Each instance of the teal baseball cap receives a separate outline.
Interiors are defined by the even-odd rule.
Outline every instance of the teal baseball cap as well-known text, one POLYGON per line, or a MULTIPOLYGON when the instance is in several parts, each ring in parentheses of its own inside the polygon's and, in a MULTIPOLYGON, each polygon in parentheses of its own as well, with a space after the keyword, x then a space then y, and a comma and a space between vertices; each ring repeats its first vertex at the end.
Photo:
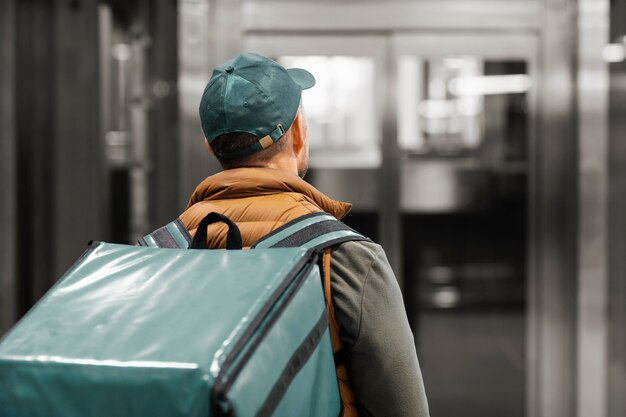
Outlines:
POLYGON ((236 132, 245 132, 258 137, 259 141, 250 147, 225 154, 219 154, 218 158, 230 160, 244 157, 267 148, 280 139, 290 127, 297 113, 300 104, 302 90, 314 87, 315 81, 313 75, 304 69, 296 68, 286 69, 272 59, 253 53, 243 53, 215 68, 201 98, 199 109, 201 124, 205 137, 210 145, 220 134, 236 132))

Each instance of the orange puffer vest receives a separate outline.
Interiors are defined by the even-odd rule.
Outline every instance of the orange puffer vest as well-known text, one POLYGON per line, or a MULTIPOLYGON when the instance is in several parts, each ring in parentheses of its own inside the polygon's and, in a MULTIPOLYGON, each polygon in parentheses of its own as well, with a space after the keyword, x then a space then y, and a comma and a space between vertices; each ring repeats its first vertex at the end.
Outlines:
MULTIPOLYGON (((244 247, 248 247, 261 238, 286 223, 307 214, 323 211, 327 212, 339 219, 343 218, 351 208, 350 204, 332 200, 295 175, 279 170, 267 168, 241 168, 223 171, 207 178, 194 190, 185 212, 179 217, 193 236, 201 220, 210 212, 217 212, 225 215, 235 222, 240 229, 244 247)), ((333 350, 336 354, 342 347, 332 301, 330 278, 330 249, 324 252, 324 288, 329 317, 329 326, 333 350)), ((359 415, 354 396, 351 390, 345 365, 341 364, 336 367, 343 407, 343 416, 350 417, 359 415)), ((225 248, 227 226, 221 223, 208 226, 208 248, 225 248)))

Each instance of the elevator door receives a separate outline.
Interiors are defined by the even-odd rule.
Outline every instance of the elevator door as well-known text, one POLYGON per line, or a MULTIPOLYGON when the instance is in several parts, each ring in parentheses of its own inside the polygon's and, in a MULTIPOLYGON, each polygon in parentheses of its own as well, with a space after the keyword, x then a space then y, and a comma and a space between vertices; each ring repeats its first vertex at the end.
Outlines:
POLYGON ((317 77, 318 85, 302 95, 311 133, 311 172, 307 180, 334 198, 350 201, 356 205, 346 222, 383 244, 396 261, 392 263, 403 290, 405 303, 415 337, 432 415, 447 417, 466 416, 525 416, 526 401, 528 311, 528 250, 530 150, 534 136, 533 116, 535 105, 533 85, 536 75, 536 37, 528 35, 428 34, 408 33, 384 35, 250 34, 245 39, 245 50, 269 55, 285 65, 307 68, 317 77), (397 202, 383 197, 389 189, 396 190, 397 202), (398 239, 383 236, 390 227, 398 239))
POLYGON ((400 175, 400 201, 405 302, 414 333, 433 416, 524 417, 526 404, 527 334, 528 255, 530 148, 533 137, 533 82, 535 74, 536 40, 533 36, 443 35, 403 35, 394 36, 393 51, 397 85, 396 104, 400 175))

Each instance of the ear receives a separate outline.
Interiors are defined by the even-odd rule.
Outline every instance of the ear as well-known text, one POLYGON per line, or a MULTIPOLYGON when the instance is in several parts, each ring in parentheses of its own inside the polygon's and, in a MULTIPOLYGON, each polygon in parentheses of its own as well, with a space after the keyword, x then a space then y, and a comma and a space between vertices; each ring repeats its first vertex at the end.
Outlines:
POLYGON ((299 110, 294 119, 290 128, 290 134, 292 142, 292 147, 293 153, 296 157, 304 150, 306 143, 306 133, 302 114, 299 110))
POLYGON ((215 154, 208 142, 208 141, 205 137, 205 139, 204 143, 210 155, 215 156, 215 154))

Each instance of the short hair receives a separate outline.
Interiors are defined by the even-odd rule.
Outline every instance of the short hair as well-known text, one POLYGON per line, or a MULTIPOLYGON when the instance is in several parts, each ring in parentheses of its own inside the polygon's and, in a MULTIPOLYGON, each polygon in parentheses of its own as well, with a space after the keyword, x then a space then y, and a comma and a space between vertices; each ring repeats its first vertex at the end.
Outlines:
POLYGON ((262 150, 241 158, 233 159, 221 159, 220 155, 231 153, 250 147, 261 139, 256 136, 246 132, 233 132, 221 134, 211 143, 211 147, 217 158, 224 169, 229 169, 247 167, 263 166, 269 162, 273 157, 281 152, 287 147, 290 137, 290 132, 288 131, 270 146, 262 150))

